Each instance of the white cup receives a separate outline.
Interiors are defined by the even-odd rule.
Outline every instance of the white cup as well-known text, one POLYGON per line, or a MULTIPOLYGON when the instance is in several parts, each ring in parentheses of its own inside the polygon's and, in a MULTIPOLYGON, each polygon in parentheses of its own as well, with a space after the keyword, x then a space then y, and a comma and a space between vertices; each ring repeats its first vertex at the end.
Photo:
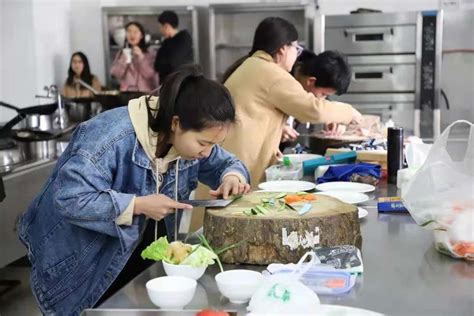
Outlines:
POLYGON ((129 64, 132 62, 132 49, 130 48, 123 48, 122 52, 124 55, 126 59, 126 63, 129 64))

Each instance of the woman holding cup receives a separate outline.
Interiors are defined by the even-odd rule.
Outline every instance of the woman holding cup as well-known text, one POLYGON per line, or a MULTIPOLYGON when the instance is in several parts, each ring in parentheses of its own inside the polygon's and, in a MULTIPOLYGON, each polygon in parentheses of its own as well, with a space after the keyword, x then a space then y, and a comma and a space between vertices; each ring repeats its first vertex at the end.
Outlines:
POLYGON ((158 87, 158 76, 154 69, 153 65, 156 54, 156 51, 148 47, 145 41, 145 34, 143 26, 137 22, 130 22, 125 26, 126 32, 126 38, 123 49, 117 53, 111 68, 111 74, 120 81, 120 91, 150 91, 158 87))

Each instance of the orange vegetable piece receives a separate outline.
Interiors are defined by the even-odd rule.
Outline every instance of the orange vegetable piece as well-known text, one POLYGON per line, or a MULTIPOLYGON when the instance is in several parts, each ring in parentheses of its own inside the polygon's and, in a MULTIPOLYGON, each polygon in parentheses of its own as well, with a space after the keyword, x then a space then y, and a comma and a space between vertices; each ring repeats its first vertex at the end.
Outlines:
POLYGON ((287 204, 289 204, 302 201, 303 200, 302 196, 301 196, 294 194, 290 194, 292 195, 286 195, 284 199, 287 204))
POLYGON ((315 195, 313 194, 307 194, 302 196, 304 200, 309 201, 313 201, 317 199, 315 195))
POLYGON ((474 243, 465 242, 461 242, 454 245, 453 246, 453 251, 457 254, 463 257, 464 257, 467 255, 473 256, 474 254, 474 243))

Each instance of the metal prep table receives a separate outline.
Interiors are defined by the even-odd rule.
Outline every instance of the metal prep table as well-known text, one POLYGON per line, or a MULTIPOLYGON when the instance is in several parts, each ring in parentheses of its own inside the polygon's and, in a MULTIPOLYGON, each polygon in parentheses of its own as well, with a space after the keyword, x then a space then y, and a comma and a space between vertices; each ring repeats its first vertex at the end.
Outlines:
MULTIPOLYGON (((433 233, 418 226, 408 214, 378 214, 376 207, 376 200, 372 199, 362 205, 369 213, 367 217, 361 220, 361 229, 363 236, 363 244, 362 248, 364 267, 364 274, 360 276, 354 288, 347 294, 339 296, 320 296, 322 304, 335 304, 363 308, 390 315, 474 315, 474 263, 453 259, 437 252, 433 244, 433 233)), ((142 273, 102 304, 98 309, 85 311, 84 315, 188 315, 186 311, 161 312, 150 302, 144 283, 153 278, 165 275, 161 263, 156 263, 142 273)), ((207 307, 230 311, 237 311, 243 315, 247 305, 236 305, 221 297, 213 277, 219 272, 217 263, 207 269, 206 273, 198 282, 196 293, 191 303, 185 307, 192 316, 191 310, 200 310, 207 307)), ((397 195, 396 186, 380 183, 373 197, 397 195)), ((263 266, 224 265, 224 269, 245 269, 264 270, 263 266)))

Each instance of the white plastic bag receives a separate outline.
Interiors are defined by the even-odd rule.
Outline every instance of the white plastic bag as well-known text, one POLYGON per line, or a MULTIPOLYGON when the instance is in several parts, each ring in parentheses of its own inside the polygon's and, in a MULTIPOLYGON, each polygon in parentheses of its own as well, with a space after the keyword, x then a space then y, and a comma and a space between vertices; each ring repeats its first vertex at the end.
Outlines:
POLYGON ((402 187, 402 198, 405 205, 417 224, 435 231, 435 245, 437 250, 457 258, 463 258, 474 261, 474 132, 473 123, 466 121, 456 121, 449 126, 435 142, 431 148, 425 162, 408 183, 402 187), (469 130, 466 140, 462 142, 463 135, 456 136, 462 140, 453 140, 448 136, 454 127, 466 127, 467 123, 469 130))
POLYGON ((269 315, 280 314, 290 315, 290 314, 313 313, 318 310, 320 303, 318 296, 309 288, 299 281, 300 277, 313 265, 315 259, 315 255, 312 251, 305 254, 298 263, 298 268, 293 273, 287 274, 278 274, 267 277, 252 297, 247 310, 252 313, 265 314, 269 315), (312 258, 308 264, 302 265, 308 256, 312 258))

